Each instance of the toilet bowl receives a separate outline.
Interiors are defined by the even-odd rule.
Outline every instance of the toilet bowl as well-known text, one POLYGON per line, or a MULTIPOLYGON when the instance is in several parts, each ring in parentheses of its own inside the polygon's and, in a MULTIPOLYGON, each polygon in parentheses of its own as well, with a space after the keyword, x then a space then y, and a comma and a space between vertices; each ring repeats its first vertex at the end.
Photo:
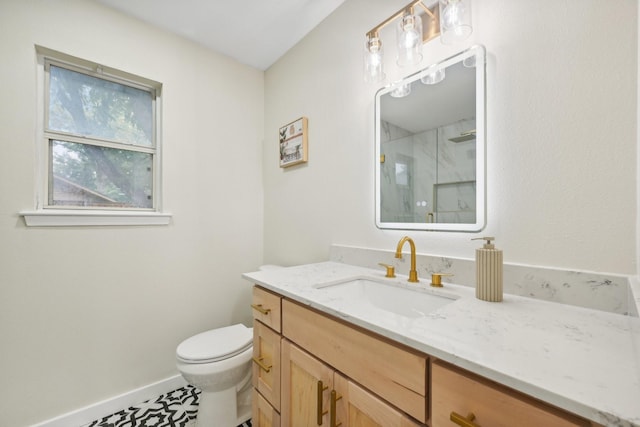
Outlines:
POLYGON ((211 330, 198 334, 183 341, 176 349, 177 368, 188 383, 201 390, 195 427, 234 427, 245 422, 251 418, 251 370, 253 329, 240 324, 211 330))

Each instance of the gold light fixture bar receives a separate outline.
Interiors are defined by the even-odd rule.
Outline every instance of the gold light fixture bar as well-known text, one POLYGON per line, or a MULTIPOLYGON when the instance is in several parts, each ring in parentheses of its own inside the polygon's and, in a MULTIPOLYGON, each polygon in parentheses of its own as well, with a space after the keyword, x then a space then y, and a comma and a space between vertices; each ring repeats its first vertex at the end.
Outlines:
POLYGON ((425 13, 421 15, 423 32, 422 38, 424 43, 436 37, 440 34, 439 14, 439 7, 437 2, 432 8, 427 7, 423 2, 423 0, 413 0, 408 4, 366 33, 366 35, 369 39, 378 37, 378 32, 396 19, 401 17, 406 13, 404 12, 413 13, 414 6, 419 6, 423 9, 425 13))

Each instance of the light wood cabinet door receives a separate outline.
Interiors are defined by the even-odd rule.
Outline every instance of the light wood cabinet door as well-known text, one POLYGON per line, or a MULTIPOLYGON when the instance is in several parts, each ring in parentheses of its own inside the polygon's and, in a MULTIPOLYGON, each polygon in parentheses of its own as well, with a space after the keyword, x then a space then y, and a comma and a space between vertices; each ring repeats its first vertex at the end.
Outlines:
MULTIPOLYGON (((334 373, 334 388, 337 394, 335 406, 336 410, 336 416, 335 425, 341 425, 341 427, 419 427, 424 425, 418 423, 402 412, 396 409, 387 403, 342 375, 334 373)), ((330 408, 334 407, 330 401, 330 408)))
POLYGON ((276 410, 258 393, 254 388, 252 398, 252 427, 280 427, 280 416, 276 410))
POLYGON ((483 427, 562 427, 591 426, 590 422, 543 404, 531 398, 441 362, 433 362, 432 367, 432 427, 454 427, 462 425, 477 425, 483 427), (465 418, 472 413, 474 417, 473 424, 465 424, 461 422, 455 422, 451 420, 452 413, 465 418))
POLYGON ((365 332, 355 327, 338 321, 286 299, 282 303, 282 324, 283 336, 346 375, 419 421, 427 422, 427 357, 377 336, 365 332))
POLYGON ((280 410, 281 392, 280 394, 281 376, 281 336, 260 322, 254 319, 253 326, 254 339, 253 342, 253 351, 252 384, 266 399, 276 410, 280 410))
POLYGON ((282 343, 282 383, 281 418, 283 427, 308 427, 329 426, 329 399, 330 393, 333 388, 333 370, 329 367, 283 338, 282 343))

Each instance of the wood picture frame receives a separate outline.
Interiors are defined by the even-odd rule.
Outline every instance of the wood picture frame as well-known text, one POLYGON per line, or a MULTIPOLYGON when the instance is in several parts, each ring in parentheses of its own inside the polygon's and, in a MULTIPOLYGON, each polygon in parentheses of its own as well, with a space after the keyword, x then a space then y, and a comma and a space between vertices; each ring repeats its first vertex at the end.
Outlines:
POLYGON ((302 163, 306 163, 308 159, 308 118, 302 117, 284 126, 279 129, 279 147, 280 167, 284 168, 302 163))

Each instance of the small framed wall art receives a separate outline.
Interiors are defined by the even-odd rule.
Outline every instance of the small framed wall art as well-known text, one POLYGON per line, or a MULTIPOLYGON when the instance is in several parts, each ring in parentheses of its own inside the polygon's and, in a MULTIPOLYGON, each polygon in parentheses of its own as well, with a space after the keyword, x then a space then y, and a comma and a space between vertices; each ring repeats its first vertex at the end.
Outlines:
POLYGON ((298 164, 307 162, 308 156, 308 118, 302 117, 284 126, 279 129, 279 145, 280 167, 284 168, 298 164))

